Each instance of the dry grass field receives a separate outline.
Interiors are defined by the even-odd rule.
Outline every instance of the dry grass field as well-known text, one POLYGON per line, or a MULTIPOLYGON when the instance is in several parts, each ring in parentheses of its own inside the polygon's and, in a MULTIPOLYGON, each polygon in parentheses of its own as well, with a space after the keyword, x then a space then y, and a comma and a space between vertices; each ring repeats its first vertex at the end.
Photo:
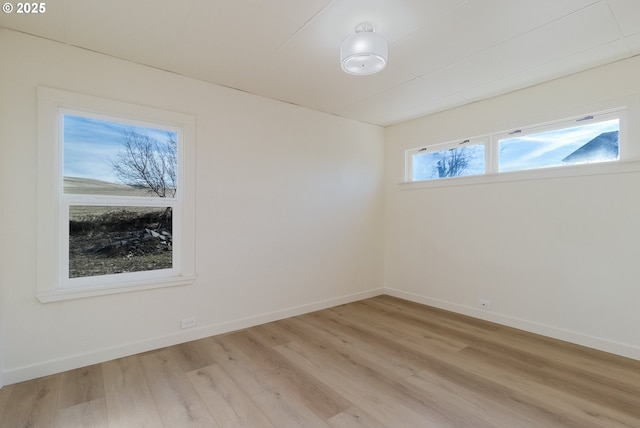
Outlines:
MULTIPOLYGON (((74 205, 70 207, 69 220, 69 274, 71 278, 170 268, 172 266, 171 211, 164 207, 158 207, 74 205)), ((110 195, 127 196, 150 196, 146 190, 129 186, 89 179, 70 177, 65 177, 64 183, 65 193, 70 194, 110 195)))

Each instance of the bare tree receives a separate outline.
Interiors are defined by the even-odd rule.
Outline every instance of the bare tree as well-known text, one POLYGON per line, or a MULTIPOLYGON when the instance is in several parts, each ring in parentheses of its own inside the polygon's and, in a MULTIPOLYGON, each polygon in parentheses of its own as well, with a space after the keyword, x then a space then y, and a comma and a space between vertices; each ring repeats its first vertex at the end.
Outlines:
POLYGON ((466 146, 461 148, 458 148, 447 150, 444 156, 437 162, 438 173, 440 178, 447 177, 453 177, 462 175, 469 165, 472 158, 472 156, 466 146))
MULTIPOLYGON (((142 188, 162 198, 175 196, 177 189, 177 140, 168 132, 166 140, 161 142, 149 136, 130 130, 123 133, 122 143, 124 148, 117 156, 116 160, 111 163, 117 178, 122 182, 131 186, 142 188)), ((167 207, 156 228, 172 230, 172 207, 167 207)))
POLYGON ((116 160, 112 162, 112 166, 118 179, 125 184, 146 189, 159 197, 174 197, 177 189, 177 142, 171 134, 167 134, 166 140, 161 142, 149 136, 130 130, 123 134, 123 149, 117 156, 116 160))

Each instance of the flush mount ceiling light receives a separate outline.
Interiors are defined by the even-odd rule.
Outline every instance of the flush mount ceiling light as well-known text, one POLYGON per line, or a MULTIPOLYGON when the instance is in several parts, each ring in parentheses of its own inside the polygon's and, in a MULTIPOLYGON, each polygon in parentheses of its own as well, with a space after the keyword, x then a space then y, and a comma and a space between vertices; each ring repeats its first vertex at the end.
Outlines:
POLYGON ((376 73, 383 70, 387 64, 388 45, 387 41, 382 35, 375 33, 373 24, 369 23, 361 23, 356 28, 356 33, 343 41, 341 45, 341 67, 346 73, 356 75, 368 75, 376 73))

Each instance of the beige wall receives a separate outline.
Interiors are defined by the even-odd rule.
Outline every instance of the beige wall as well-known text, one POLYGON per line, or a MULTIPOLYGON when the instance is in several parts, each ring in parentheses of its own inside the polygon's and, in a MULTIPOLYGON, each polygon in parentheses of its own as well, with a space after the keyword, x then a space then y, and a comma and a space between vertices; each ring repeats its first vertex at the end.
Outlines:
POLYGON ((4 59, 0 68, 0 159, 2 218, 0 225, 0 265, 4 383, 8 383, 237 328, 380 293, 383 279, 382 215, 383 129, 228 89, 15 32, 0 29, 0 50, 4 59), (36 192, 37 128, 36 89, 39 85, 191 114, 197 117, 196 264, 198 279, 194 285, 43 304, 36 300, 36 221, 38 213, 36 192), (196 315, 198 324, 194 329, 180 330, 180 319, 196 315))
POLYGON ((523 90, 390 127, 385 129, 385 224, 385 286, 388 293, 640 359, 640 272, 638 261, 640 234, 640 169, 637 162, 600 175, 489 183, 479 181, 473 185, 449 187, 408 189, 398 184, 403 178, 405 149, 500 131, 628 105, 628 157, 640 158, 640 56, 523 90), (488 311, 478 309, 478 298, 491 299, 492 309, 488 311))

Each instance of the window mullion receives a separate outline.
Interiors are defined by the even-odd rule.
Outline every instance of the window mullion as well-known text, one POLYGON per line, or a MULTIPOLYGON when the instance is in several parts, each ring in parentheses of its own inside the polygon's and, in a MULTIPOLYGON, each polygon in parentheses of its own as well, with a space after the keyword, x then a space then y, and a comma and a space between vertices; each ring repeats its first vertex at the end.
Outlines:
POLYGON ((131 197, 113 196, 93 195, 64 194, 60 199, 69 205, 105 206, 141 206, 164 207, 175 207, 178 203, 177 198, 142 197, 131 197))
POLYGON ((491 135, 488 140, 487 145, 487 167, 486 174, 493 174, 498 173, 499 158, 498 153, 499 153, 498 146, 498 140, 495 135, 491 135))

